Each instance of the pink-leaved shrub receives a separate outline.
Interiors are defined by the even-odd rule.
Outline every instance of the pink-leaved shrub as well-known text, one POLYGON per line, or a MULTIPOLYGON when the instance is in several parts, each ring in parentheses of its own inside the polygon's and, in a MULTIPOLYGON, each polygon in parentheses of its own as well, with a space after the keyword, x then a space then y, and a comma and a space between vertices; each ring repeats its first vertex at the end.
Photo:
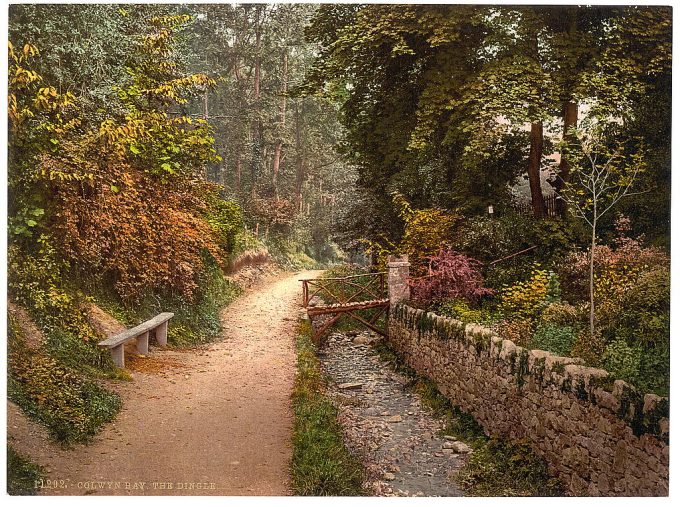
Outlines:
POLYGON ((428 275, 411 280, 412 294, 413 299, 425 304, 437 303, 449 299, 462 299, 472 302, 478 301, 481 297, 492 294, 492 289, 483 287, 483 277, 480 270, 482 264, 477 260, 448 249, 441 249, 436 255, 428 257, 428 275))

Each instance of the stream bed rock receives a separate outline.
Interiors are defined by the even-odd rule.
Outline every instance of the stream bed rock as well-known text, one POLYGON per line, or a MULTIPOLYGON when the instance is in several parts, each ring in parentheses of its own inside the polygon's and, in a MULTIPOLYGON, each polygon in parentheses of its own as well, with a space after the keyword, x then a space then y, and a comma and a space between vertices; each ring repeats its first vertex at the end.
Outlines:
POLYGON ((378 496, 463 496, 453 479, 463 464, 469 448, 462 443, 440 435, 445 423, 434 416, 430 410, 422 405, 417 395, 409 389, 409 378, 397 372, 375 354, 371 344, 379 340, 378 336, 368 332, 348 334, 332 333, 318 352, 323 371, 330 379, 328 393, 339 410, 339 419, 344 429, 346 446, 363 460, 366 471, 366 488, 370 494, 378 496))

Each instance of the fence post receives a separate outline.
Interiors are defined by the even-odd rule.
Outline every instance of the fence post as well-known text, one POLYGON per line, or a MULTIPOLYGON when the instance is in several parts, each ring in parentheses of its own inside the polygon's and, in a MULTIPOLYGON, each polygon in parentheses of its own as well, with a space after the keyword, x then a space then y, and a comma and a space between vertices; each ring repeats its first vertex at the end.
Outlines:
POLYGON ((402 301, 410 299, 410 287, 408 283, 410 263, 408 261, 408 255, 402 256, 389 256, 387 266, 387 270, 388 296, 391 307, 402 301))

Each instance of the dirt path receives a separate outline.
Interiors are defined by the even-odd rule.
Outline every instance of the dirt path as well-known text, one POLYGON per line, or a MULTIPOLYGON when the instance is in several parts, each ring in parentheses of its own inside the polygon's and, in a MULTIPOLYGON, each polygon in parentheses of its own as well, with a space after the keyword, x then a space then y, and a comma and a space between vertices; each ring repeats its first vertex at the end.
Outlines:
POLYGON ((298 280, 312 271, 260 284, 227 308, 223 313, 224 339, 203 349, 186 351, 152 351, 151 356, 160 364, 174 365, 156 373, 134 373, 134 382, 114 384, 124 399, 124 408, 113 423, 105 428, 90 445, 67 450, 48 442, 44 430, 26 419, 12 403, 8 408, 8 433, 12 446, 49 470, 48 479, 61 481, 56 489, 43 489, 42 494, 144 494, 289 495, 288 478, 292 450, 290 439, 292 424, 290 399, 295 373, 294 337, 301 292, 298 280))

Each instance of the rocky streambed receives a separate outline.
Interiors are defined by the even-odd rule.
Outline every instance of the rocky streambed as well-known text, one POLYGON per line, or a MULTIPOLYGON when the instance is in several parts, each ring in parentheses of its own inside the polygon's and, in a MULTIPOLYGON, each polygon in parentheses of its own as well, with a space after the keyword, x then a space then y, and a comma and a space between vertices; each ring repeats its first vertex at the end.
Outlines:
POLYGON ((333 333, 319 351, 322 368, 330 380, 329 393, 339 410, 339 418, 344 430, 346 443, 350 450, 362 459, 367 472, 366 488, 370 494, 381 496, 463 496, 454 479, 471 448, 467 445, 441 433, 445 423, 434 416, 428 408, 422 405, 417 395, 410 388, 410 379, 394 370, 389 362, 384 361, 374 352, 373 345, 381 339, 372 333, 350 333, 345 334, 333 333))

